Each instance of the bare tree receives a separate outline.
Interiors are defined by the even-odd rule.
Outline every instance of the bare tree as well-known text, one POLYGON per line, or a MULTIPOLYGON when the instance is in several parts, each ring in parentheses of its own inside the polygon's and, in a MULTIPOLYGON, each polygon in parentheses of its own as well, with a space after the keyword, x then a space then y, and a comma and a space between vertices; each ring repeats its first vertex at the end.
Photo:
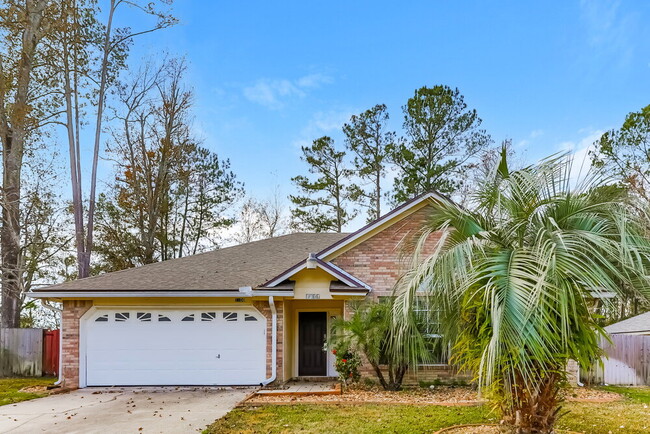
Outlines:
POLYGON ((227 215, 227 210, 242 194, 242 187, 230 170, 230 161, 220 159, 217 154, 201 146, 200 141, 193 133, 192 122, 193 94, 184 82, 185 64, 183 60, 169 59, 159 67, 147 62, 126 84, 119 87, 119 105, 115 111, 116 121, 111 131, 108 153, 116 169, 116 180, 98 202, 98 241, 96 250, 101 255, 104 270, 116 270, 195 253, 218 244, 218 229, 232 225, 233 219, 227 215))
POLYGON ((285 214, 285 209, 279 189, 279 187, 276 187, 271 198, 264 200, 260 200, 250 197, 243 204, 240 210, 237 222, 238 230, 232 238, 238 243, 245 243, 257 240, 271 238, 286 233, 288 225, 288 220, 285 214))
POLYGON ((264 238, 262 235, 262 224, 258 210, 258 204, 256 200, 252 198, 248 198, 243 204, 240 210, 237 222, 238 226, 238 230, 233 237, 234 241, 240 244, 247 243, 264 238))
MULTIPOLYGON (((68 122, 67 126, 69 130, 68 136, 69 142, 71 178, 78 264, 80 278, 88 277, 90 269, 90 256, 93 249, 93 237, 96 200, 97 170, 102 132, 103 114, 107 91, 109 87, 115 83, 115 72, 123 67, 126 54, 126 46, 134 37, 168 27, 176 23, 176 19, 157 8, 161 4, 169 4, 169 1, 163 0, 156 2, 146 2, 118 0, 110 0, 102 39, 98 48, 101 58, 95 83, 97 84, 95 105, 97 109, 95 118, 93 158, 90 182, 90 189, 87 218, 87 222, 84 226, 84 212, 80 164, 81 157, 78 142, 78 131, 79 123, 68 122), (114 29, 114 20, 119 10, 127 7, 137 10, 156 19, 156 23, 152 27, 138 31, 132 31, 128 28, 114 29), (70 130, 76 124, 77 131, 73 134, 70 130)), ((66 86, 66 94, 71 94, 72 86, 66 86)), ((72 99, 66 97, 66 101, 70 104, 72 99)))
POLYGON ((261 231, 264 238, 270 238, 281 235, 287 232, 288 226, 288 219, 285 214, 286 208, 283 201, 283 197, 280 192, 279 186, 276 186, 270 199, 258 201, 257 208, 260 222, 262 227, 261 231))

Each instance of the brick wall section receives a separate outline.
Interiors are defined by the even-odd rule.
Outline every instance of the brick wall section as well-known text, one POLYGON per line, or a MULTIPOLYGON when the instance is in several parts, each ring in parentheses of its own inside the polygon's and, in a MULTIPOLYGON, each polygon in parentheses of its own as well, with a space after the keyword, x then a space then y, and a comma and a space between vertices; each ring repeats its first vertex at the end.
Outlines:
MULTIPOLYGON (((331 262, 340 267, 371 286, 374 290, 371 294, 374 298, 391 295, 394 285, 409 265, 406 245, 411 241, 417 240, 431 207, 427 206, 417 211, 335 258, 331 262)), ((438 238, 436 235, 432 235, 427 244, 427 250, 431 251, 438 238)))
POLYGON ((90 309, 92 305, 92 301, 80 300, 63 301, 62 326, 63 333, 62 337, 63 341, 62 348, 62 363, 64 380, 64 386, 68 388, 75 389, 79 387, 79 318, 90 309))
MULTIPOLYGON (((398 280, 410 265, 409 245, 417 240, 431 210, 431 206, 426 206, 368 239, 330 261, 371 286, 373 290, 370 295, 376 300, 380 297, 392 295, 394 287, 398 280)), ((428 382, 438 380, 446 382, 470 379, 465 375, 459 375, 452 366, 422 366, 410 371, 405 377, 404 384, 416 384, 421 381, 428 382)), ((439 238, 435 233, 429 237, 425 249, 425 254, 432 252, 439 238)), ((374 371, 368 363, 364 363, 361 368, 362 375, 366 378, 375 378, 374 371)), ((353 311, 346 300, 344 311, 344 317, 349 320, 353 311)))
MULTIPOLYGON (((275 382, 283 382, 283 348, 284 326, 284 302, 275 300, 275 305, 277 313, 277 333, 276 364, 276 370, 277 376, 275 382)), ((252 304, 267 318, 267 324, 266 343, 267 347, 266 352, 266 377, 269 378, 272 372, 272 314, 268 301, 256 301, 252 304)))

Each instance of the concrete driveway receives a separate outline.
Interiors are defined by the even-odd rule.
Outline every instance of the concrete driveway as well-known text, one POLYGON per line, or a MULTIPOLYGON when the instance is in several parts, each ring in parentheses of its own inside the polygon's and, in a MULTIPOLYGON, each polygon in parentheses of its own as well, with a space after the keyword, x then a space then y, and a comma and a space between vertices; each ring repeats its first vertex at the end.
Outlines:
POLYGON ((54 433, 184 433, 202 431, 205 427, 224 415, 254 390, 253 388, 171 387, 157 388, 88 388, 10 405, 0 406, 0 433, 37 433, 41 432, 54 433))

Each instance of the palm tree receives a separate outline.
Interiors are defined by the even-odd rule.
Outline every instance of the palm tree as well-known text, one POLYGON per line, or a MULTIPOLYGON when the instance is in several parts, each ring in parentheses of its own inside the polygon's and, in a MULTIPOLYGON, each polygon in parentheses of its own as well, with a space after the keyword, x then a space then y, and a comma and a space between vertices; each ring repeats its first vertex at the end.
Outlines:
MULTIPOLYGON (((333 325, 333 338, 330 347, 346 352, 361 353, 372 368, 374 373, 384 390, 396 391, 401 389, 404 377, 410 366, 428 360, 429 354, 422 333, 415 327, 406 329, 409 336, 409 345, 396 345, 396 336, 392 327, 390 302, 377 303, 372 301, 353 306, 354 311, 349 319, 338 319, 333 325)), ((409 320, 409 325, 417 323, 409 320)))
POLYGON ((647 298, 650 294, 649 275, 650 244, 642 235, 642 225, 619 188, 607 185, 607 179, 593 171, 578 184, 571 179, 572 158, 567 154, 552 157, 532 166, 509 172, 505 149, 487 177, 472 196, 473 210, 464 209, 451 203, 443 203, 433 211, 423 233, 413 247, 413 267, 397 285, 393 319, 397 333, 407 344, 408 336, 398 331, 410 327, 411 308, 418 291, 424 291, 444 310, 447 326, 445 336, 453 346, 454 359, 463 367, 476 373, 479 387, 501 409, 505 421, 521 433, 550 432, 560 413, 567 361, 573 359, 586 366, 602 355, 597 342, 604 334, 590 310, 594 299, 604 292, 620 294, 625 290, 647 298))

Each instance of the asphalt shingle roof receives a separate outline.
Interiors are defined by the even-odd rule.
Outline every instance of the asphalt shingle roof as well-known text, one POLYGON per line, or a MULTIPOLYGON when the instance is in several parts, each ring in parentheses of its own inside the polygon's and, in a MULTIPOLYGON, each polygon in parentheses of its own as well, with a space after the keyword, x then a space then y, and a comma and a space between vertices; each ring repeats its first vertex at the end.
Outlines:
POLYGON ((177 290, 236 290, 241 287, 249 286, 256 287, 275 277, 302 260, 306 260, 309 253, 319 252, 349 234, 342 233, 295 233, 277 237, 220 249, 191 256, 170 260, 50 286, 42 288, 34 292, 65 291, 97 291, 150 290, 154 291, 177 290))
POLYGON ((650 333, 650 311, 636 316, 605 327, 605 331, 611 334, 630 333, 650 333))

